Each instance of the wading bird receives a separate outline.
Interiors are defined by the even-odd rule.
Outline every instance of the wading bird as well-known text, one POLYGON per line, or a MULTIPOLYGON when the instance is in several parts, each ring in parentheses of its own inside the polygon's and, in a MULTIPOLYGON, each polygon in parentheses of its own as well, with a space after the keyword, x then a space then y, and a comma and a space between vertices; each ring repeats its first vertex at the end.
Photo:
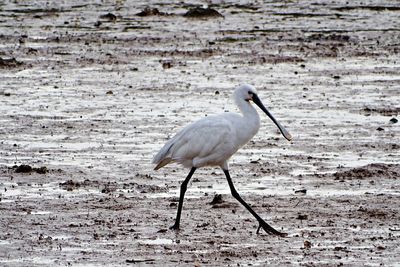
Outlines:
POLYGON ((231 193, 257 220, 259 224, 257 234, 262 227, 268 234, 283 236, 287 234, 278 231, 265 222, 240 196, 236 190, 233 183, 228 170, 228 160, 236 151, 244 145, 258 132, 260 125, 260 118, 258 113, 251 103, 255 103, 276 125, 284 137, 289 141, 293 138, 288 132, 272 115, 265 107, 259 98, 256 90, 253 86, 245 84, 236 88, 233 94, 235 102, 242 114, 232 113, 225 113, 218 115, 206 117, 192 123, 185 127, 169 140, 153 158, 153 163, 156 164, 155 171, 170 163, 176 162, 191 170, 181 185, 179 202, 175 224, 170 228, 178 231, 180 224, 180 220, 184 197, 189 182, 196 169, 205 166, 217 166, 221 167, 226 177, 231 193))

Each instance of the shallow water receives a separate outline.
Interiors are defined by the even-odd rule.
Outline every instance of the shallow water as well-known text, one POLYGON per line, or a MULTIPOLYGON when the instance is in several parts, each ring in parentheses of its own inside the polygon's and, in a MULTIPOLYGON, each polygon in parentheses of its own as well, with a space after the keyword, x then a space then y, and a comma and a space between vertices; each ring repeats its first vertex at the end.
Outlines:
POLYGON ((189 19, 181 15, 198 2, 173 3, 114 1, 86 4, 79 1, 58 2, 38 1, 7 1, 0 4, 0 59, 15 59, 14 63, 0 62, 0 202, 1 206, 0 263, 6 266, 111 265, 124 266, 136 260, 138 265, 207 265, 211 266, 264 265, 389 265, 399 261, 398 236, 399 206, 398 165, 377 172, 368 164, 380 162, 386 166, 399 163, 399 123, 389 122, 400 113, 398 30, 398 8, 390 1, 368 1, 361 4, 343 1, 264 2, 258 3, 227 1, 213 3, 225 18, 189 19), (182 230, 176 233, 167 229, 174 221, 180 184, 188 171, 174 164, 155 172, 150 162, 153 155, 174 133, 189 122, 207 115, 236 110, 230 98, 233 88, 241 83, 254 84, 265 104, 294 137, 291 143, 284 140, 266 116, 262 116, 261 129, 251 142, 240 150, 230 161, 231 174, 238 191, 263 218, 279 230, 289 232, 287 239, 255 234, 257 223, 232 197, 222 172, 217 168, 206 168, 196 171, 187 193, 182 216, 182 230), (22 164, 49 168, 49 173, 16 173, 12 166, 22 164), (149 5, 169 15, 141 17, 135 15, 149 5), (364 165, 364 177, 336 178, 335 174, 348 169, 355 173, 364 165), (215 194, 223 194, 223 204, 217 207, 209 204, 215 194), (99 17, 108 13, 116 15, 115 21, 99 17), (305 195, 295 192, 306 188, 305 195), (306 247, 304 241, 311 241, 311 247, 306 247), (71 187, 62 184, 72 180, 71 187))

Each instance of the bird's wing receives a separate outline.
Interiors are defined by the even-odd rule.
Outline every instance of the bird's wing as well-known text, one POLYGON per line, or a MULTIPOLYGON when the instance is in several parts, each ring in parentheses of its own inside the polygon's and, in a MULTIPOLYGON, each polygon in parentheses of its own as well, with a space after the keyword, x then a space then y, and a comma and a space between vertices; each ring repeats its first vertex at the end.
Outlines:
POLYGON ((231 146, 232 139, 234 133, 230 121, 224 118, 224 116, 210 116, 197 121, 187 126, 180 131, 171 139, 170 139, 154 158, 153 163, 157 164, 156 169, 160 168, 173 161, 182 162, 186 160, 191 160, 196 157, 205 157, 210 155, 223 146, 231 146))

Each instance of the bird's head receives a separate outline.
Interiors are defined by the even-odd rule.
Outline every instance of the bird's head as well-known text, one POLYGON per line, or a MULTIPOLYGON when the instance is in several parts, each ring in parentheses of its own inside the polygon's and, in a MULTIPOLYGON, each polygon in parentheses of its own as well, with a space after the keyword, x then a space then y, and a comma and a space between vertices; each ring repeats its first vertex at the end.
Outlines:
POLYGON ((239 86, 234 92, 235 99, 242 99, 248 102, 253 100, 253 97, 257 95, 257 91, 253 86, 246 84, 239 86))
POLYGON ((273 116, 267 109, 263 104, 259 97, 258 96, 257 91, 253 86, 246 84, 239 86, 234 92, 235 101, 236 100, 243 100, 247 102, 251 101, 255 103, 276 125, 282 134, 288 141, 292 141, 292 137, 290 134, 273 116))

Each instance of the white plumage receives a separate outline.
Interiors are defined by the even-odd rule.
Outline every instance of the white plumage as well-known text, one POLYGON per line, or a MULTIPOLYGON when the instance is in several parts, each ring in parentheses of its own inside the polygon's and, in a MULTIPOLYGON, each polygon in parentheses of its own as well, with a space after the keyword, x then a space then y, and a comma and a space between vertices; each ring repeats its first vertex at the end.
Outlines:
MULTIPOLYGON (((249 141, 258 132, 260 125, 260 118, 258 113, 249 101, 253 97, 248 94, 257 95, 256 89, 250 85, 243 85, 234 90, 234 99, 242 114, 232 113, 231 112, 203 118, 186 126, 167 142, 161 150, 154 157, 153 162, 156 166, 156 170, 172 162, 177 162, 188 168, 194 167, 213 166, 219 166, 222 168, 227 168, 227 161, 235 152, 249 141)), ((286 137, 290 135, 282 128, 286 132, 286 137)))
POLYGON ((286 139, 291 140, 291 136, 275 119, 264 106, 258 97, 256 89, 253 86, 245 84, 235 89, 233 96, 236 104, 240 110, 241 114, 231 112, 213 116, 208 116, 190 124, 182 129, 163 146, 153 159, 153 163, 156 164, 155 170, 161 168, 169 163, 176 162, 191 170, 181 187, 181 193, 175 225, 171 228, 178 229, 183 200, 187 185, 196 168, 207 166, 220 166, 226 175, 233 196, 239 200, 256 218, 259 222, 261 227, 269 233, 274 234, 283 235, 266 223, 244 202, 236 191, 231 180, 228 170, 228 160, 236 151, 244 145, 258 132, 260 125, 260 118, 258 113, 250 101, 252 101, 262 109, 271 119, 277 126, 286 139))

